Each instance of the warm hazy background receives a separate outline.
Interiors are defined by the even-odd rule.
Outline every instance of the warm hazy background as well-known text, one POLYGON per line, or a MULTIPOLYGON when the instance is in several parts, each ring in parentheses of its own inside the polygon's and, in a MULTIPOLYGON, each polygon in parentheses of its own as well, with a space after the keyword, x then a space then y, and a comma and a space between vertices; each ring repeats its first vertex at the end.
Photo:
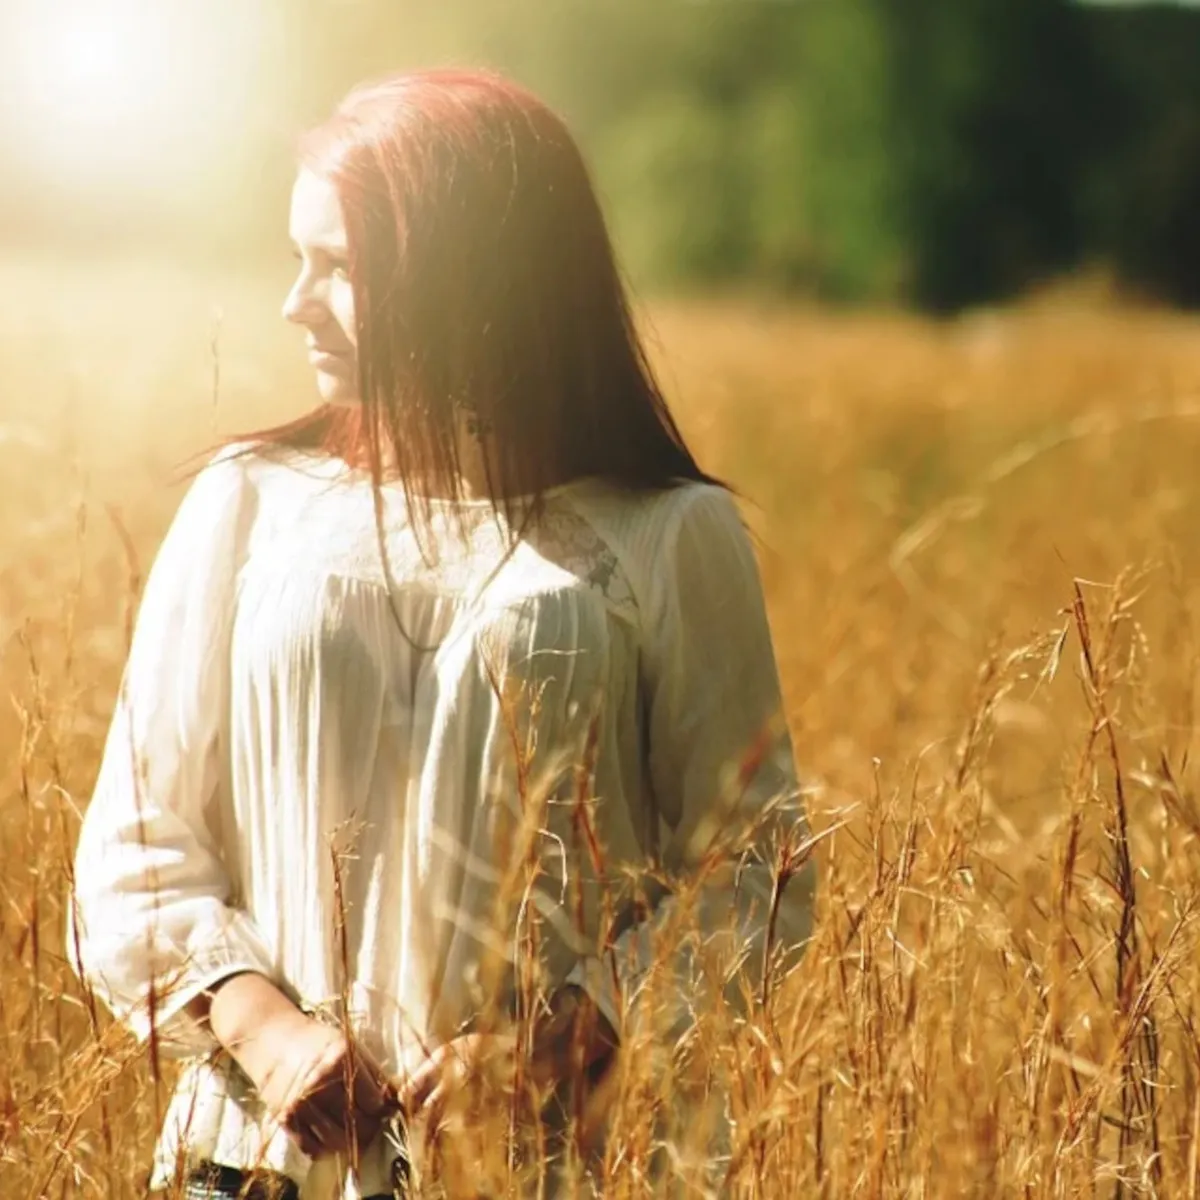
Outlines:
MULTIPOLYGON (((668 393, 702 459, 750 498, 790 720, 817 830, 845 825, 823 844, 819 939, 771 1018, 705 1035, 739 1084, 741 1173, 722 1196, 1200 1195, 1200 807, 1195 803, 1200 629, 1200 324, 1185 306, 1200 303, 1200 9, 1059 0, 428 0, 0 1, 0 1193, 26 1198, 135 1196, 162 1096, 143 1057, 98 1023, 63 965, 61 928, 71 849, 113 703, 136 595, 179 495, 178 467, 223 435, 297 413, 315 399, 299 340, 277 316, 292 265, 285 234, 292 143, 354 80, 408 64, 489 63, 512 71, 565 112, 593 163, 668 393)), ((675 1083, 659 1059, 629 1056, 609 1194, 636 1196, 650 1109, 675 1083)))
POLYGON ((1123 280, 1175 300, 1200 300, 1200 9, 1177 5, 1083 5, 1060 0, 602 0, 286 0, 5 0, 0 18, 0 62, 5 84, 0 120, 0 242, 48 249, 64 260, 101 251, 271 264, 283 258, 282 223, 294 137, 356 80, 402 67, 453 62, 498 65, 539 90, 567 116, 590 154, 632 276, 651 285, 747 284, 853 300, 913 301, 944 308, 1008 297, 1049 275, 1104 263, 1123 280))

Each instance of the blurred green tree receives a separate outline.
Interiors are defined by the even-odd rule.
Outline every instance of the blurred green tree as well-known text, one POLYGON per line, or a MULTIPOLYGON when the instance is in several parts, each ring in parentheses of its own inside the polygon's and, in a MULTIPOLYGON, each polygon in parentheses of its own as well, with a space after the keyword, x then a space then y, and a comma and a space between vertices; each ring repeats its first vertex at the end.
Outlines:
POLYGON ((909 295, 926 306, 941 309, 1012 295, 1043 277, 1077 265, 1087 252, 1086 187, 1105 149, 1113 93, 1092 35, 1091 17, 1080 5, 1058 0, 876 0, 887 19, 891 70, 888 85, 893 123, 892 143, 903 233, 910 257, 909 295))
POLYGON ((1113 119, 1116 128, 1103 169, 1090 190, 1093 251, 1110 259, 1124 280, 1163 299, 1200 307, 1200 13, 1163 4, 1131 11, 1119 10, 1103 13, 1105 19, 1097 22, 1097 38, 1119 96, 1113 119))

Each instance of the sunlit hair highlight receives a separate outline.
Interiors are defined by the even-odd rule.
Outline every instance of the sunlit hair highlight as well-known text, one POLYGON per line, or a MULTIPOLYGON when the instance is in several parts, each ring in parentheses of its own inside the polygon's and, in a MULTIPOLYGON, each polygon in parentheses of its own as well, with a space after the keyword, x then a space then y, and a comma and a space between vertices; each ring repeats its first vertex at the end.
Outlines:
POLYGON ((459 439, 464 424, 481 433, 489 494, 497 508, 535 505, 547 488, 592 475, 632 489, 660 489, 689 479, 713 482, 690 453, 665 403, 636 330, 597 198, 581 153, 561 119, 528 91, 491 72, 438 70, 400 75, 358 87, 301 143, 300 164, 333 182, 343 208, 356 309, 361 411, 321 409, 298 422, 265 433, 267 442, 323 447, 368 467, 379 485, 387 468, 399 478, 415 514, 429 520, 429 497, 461 498, 459 439))

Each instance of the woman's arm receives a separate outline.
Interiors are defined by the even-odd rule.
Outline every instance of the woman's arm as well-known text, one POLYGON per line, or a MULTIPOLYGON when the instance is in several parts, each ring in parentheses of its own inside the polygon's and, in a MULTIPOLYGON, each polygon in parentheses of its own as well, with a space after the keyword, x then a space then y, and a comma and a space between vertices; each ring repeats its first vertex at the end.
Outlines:
POLYGON ((312 1158, 370 1142, 395 1103, 393 1090, 342 1029, 313 1019, 295 1006, 276 975, 273 953, 237 899, 226 871, 216 801, 223 771, 220 732, 229 702, 230 633, 239 572, 257 499, 244 465, 234 454, 225 454, 204 470, 191 487, 159 551, 142 600, 131 651, 91 805, 86 813, 77 853, 74 903, 67 944, 81 976, 135 1034, 174 1054, 205 1053, 220 1045, 238 1062, 272 1115, 312 1158))
POLYGON ((798 953, 809 934, 814 875, 790 738, 783 716, 777 670, 754 553, 732 498, 721 489, 691 487, 673 497, 674 507, 644 571, 650 581, 646 589, 643 682, 646 701, 649 771, 660 827, 666 834, 661 865, 680 885, 657 902, 648 918, 631 926, 615 942, 608 960, 592 960, 574 973, 615 1023, 657 963, 673 975, 655 988, 657 999, 673 998, 675 1026, 688 1020, 696 991, 706 983, 694 939, 670 950, 678 928, 696 935, 727 964, 740 960, 743 969, 728 972, 724 998, 736 1003, 759 990, 766 950, 798 953))
POLYGON ((141 1039, 154 1035, 167 1054, 210 1050, 214 1042, 205 1020, 197 1018, 197 998, 219 980, 242 970, 272 975, 272 955, 249 916, 237 906, 223 861, 215 804, 221 773, 219 735, 228 698, 229 640, 236 584, 257 497, 243 461, 227 451, 202 471, 189 489, 158 553, 142 599, 130 653, 92 800, 84 819, 77 852, 68 950, 85 981, 141 1039))

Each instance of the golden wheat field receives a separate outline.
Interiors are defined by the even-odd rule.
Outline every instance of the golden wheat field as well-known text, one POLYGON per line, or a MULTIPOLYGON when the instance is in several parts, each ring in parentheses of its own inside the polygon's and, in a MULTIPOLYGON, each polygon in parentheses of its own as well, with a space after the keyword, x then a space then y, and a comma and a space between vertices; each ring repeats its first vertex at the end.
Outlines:
MULTIPOLYGON (((1200 608, 1200 321, 1061 298, 938 324, 899 315, 847 315, 729 303, 660 304, 648 318, 664 384, 702 461, 737 487, 757 535, 791 728, 819 842, 818 926, 803 962, 747 1021, 706 1013, 683 1055, 702 1053, 727 1087, 734 1121, 731 1163, 715 1194, 746 1197, 1195 1196, 1200 1190, 1200 824, 1195 747, 1200 608)), ((0 1193, 11 1198, 140 1196, 165 1088, 144 1053, 96 1012, 64 964, 62 927, 72 848, 116 690, 138 589, 181 492, 179 466, 222 436, 298 412, 312 395, 298 340, 276 316, 285 280, 127 265, 62 266, 29 260, 0 267, 0 1148, 0 1193)), ((610 1196, 643 1195, 650 1120, 677 1079, 669 1060, 649 1052, 620 1059, 605 1179, 610 1196)), ((669 1131, 680 1195, 706 1155, 704 1123, 682 1121, 669 1131)))

